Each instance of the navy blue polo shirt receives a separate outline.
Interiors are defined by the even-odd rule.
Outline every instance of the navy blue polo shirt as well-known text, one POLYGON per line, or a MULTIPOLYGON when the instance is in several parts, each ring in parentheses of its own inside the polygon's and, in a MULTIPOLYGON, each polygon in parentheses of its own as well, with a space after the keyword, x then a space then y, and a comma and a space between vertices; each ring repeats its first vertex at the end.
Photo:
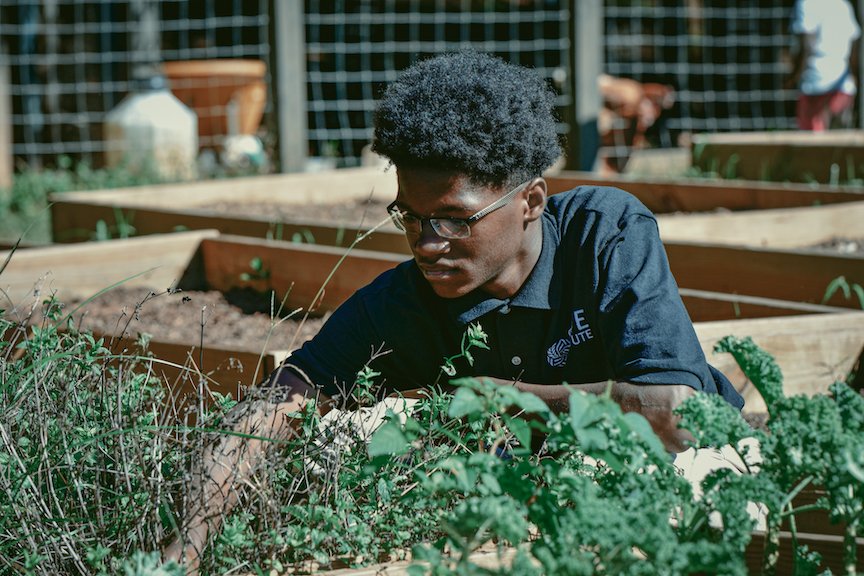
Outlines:
POLYGON ((439 378, 444 358, 459 354, 462 337, 469 323, 479 323, 488 335, 489 350, 471 349, 475 360, 473 367, 460 358, 456 363, 457 376, 488 376, 536 384, 585 383, 611 380, 650 384, 684 384, 701 391, 718 393, 739 409, 744 401, 726 378, 707 363, 669 267, 654 215, 635 197, 617 188, 585 186, 550 197, 542 219, 543 242, 539 260, 518 293, 509 299, 495 299, 478 290, 453 300, 437 296, 411 259, 386 272, 360 290, 335 311, 316 336, 290 355, 284 364, 329 395, 344 395, 365 363, 381 374, 379 380, 387 391, 418 388, 432 384, 439 378))

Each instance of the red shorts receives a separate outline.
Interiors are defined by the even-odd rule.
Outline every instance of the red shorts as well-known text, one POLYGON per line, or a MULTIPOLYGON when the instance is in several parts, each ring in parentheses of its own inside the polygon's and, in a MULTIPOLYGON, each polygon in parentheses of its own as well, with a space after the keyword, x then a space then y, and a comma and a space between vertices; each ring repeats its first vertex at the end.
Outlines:
POLYGON ((833 91, 824 94, 814 95, 799 94, 796 109, 796 114, 798 127, 803 130, 822 131, 827 130, 830 126, 832 119, 838 117, 844 112, 851 109, 854 103, 854 97, 841 91, 833 91))

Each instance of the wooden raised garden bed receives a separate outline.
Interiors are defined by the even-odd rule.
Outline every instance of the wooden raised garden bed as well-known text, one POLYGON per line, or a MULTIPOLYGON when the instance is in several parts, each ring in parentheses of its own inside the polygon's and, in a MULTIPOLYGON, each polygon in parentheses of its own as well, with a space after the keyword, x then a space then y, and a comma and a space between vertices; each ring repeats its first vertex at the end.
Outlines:
POLYGON ((809 207, 783 208, 749 211, 716 213, 664 214, 657 217, 661 236, 665 242, 709 242, 719 244, 757 246, 769 248, 808 248, 826 245, 838 239, 858 240, 860 247, 864 245, 864 201, 809 207))
POLYGON ((835 186, 783 183, 772 183, 749 180, 726 180, 695 178, 661 178, 627 177, 613 178, 599 177, 593 173, 565 171, 547 179, 550 193, 556 193, 568 190, 578 185, 614 186, 623 189, 635 196, 656 214, 680 212, 703 212, 715 210, 734 211, 800 207, 864 200, 864 189, 860 186, 835 186))
POLYGON ((817 133, 810 131, 788 131, 706 134, 693 136, 692 164, 702 170, 741 179, 757 180, 809 182, 844 182, 861 179, 864 174, 864 132, 857 130, 839 130, 817 133))
MULTIPOLYGON (((280 296, 287 291, 287 307, 314 307, 318 314, 333 308, 358 287, 404 259, 405 255, 355 250, 344 259, 322 295, 319 289, 345 250, 319 245, 297 245, 285 242, 219 235, 217 231, 203 230, 104 242, 25 249, 15 253, 0 277, 0 284, 11 303, 25 306, 32 298, 32 287, 42 278, 40 299, 56 288, 59 299, 86 297, 119 282, 141 288, 167 288, 173 285, 189 291, 200 289, 227 291, 232 289, 275 290, 280 296)), ((710 362, 726 373, 747 399, 747 412, 763 412, 764 404, 728 355, 711 352, 716 341, 726 335, 749 336, 775 357, 784 374, 786 394, 822 393, 833 380, 843 377, 861 353, 864 342, 864 314, 803 304, 683 289, 684 297, 694 318, 699 319, 698 310, 738 309, 741 314, 760 309, 756 316, 775 311, 784 314, 807 311, 813 313, 771 318, 738 319, 695 323, 696 332, 710 362), (707 303, 702 309, 693 305, 700 301, 707 303)), ((235 347, 200 349, 199 342, 160 342, 154 338, 149 347, 156 357, 185 365, 190 359, 211 377, 210 389, 235 393, 240 384, 252 384, 253 366, 261 360, 260 375, 272 370, 285 354, 284 350, 268 351, 262 355, 235 347), (228 358, 240 358, 245 367, 242 372, 233 367, 228 358)), ((798 539, 824 554, 824 565, 839 573, 842 568, 842 537, 802 520, 798 539)), ((331 572, 335 574, 405 574, 405 563, 331 572)), ((782 535, 778 573, 791 573, 790 535, 782 535)), ((733 268, 732 264, 747 259, 746 252, 730 252, 728 274, 735 278, 748 274, 748 268, 733 268)), ((752 567, 760 565, 763 542, 758 534, 746 552, 752 567)), ((808 254, 791 253, 796 257, 779 269, 800 275, 808 254)), ((692 259, 721 262, 728 247, 713 247, 692 259)), ((185 390, 194 390, 199 379, 191 378, 185 390)), ((794 276, 778 277, 780 283, 792 283, 794 276)), ((132 348, 130 342, 120 342, 119 347, 132 348)), ((493 565, 498 559, 493 553, 488 556, 493 565)), ((167 365, 160 364, 158 370, 167 373, 167 365)), ((683 247, 696 252, 700 245, 683 247)), ((752 266, 769 266, 758 260, 752 266)), ((0 253, 1 262, 8 253, 0 253)))
MULTIPOLYGON (((360 229, 373 226, 386 216, 383 207, 396 196, 395 172, 364 168, 319 173, 271 176, 111 190, 63 193, 52 196, 52 229, 55 242, 76 242, 93 238, 101 228, 113 237, 171 232, 181 229, 216 229, 226 233, 263 238, 292 239, 331 245, 348 245, 360 229), (357 218, 310 215, 309 206, 343 205, 347 203, 361 203, 370 199, 376 202, 362 222, 357 218), (271 208, 257 214, 243 209, 243 205, 268 204, 271 208)), ((736 211, 800 207, 864 200, 864 192, 859 188, 795 185, 770 185, 752 182, 722 182, 702 180, 651 180, 603 179, 589 173, 565 172, 548 178, 550 192, 557 193, 581 184, 617 186, 631 192, 657 214, 706 212, 719 209, 736 211)), ((394 246, 403 246, 399 251, 408 251, 395 230, 386 227, 366 240, 366 249, 394 251, 394 246)), ((671 239, 714 241, 711 229, 702 237, 693 237, 694 229, 677 217, 669 223, 660 223, 671 239), (689 235, 680 237, 673 233, 682 226, 689 235)), ((841 221, 835 222, 834 234, 846 234, 841 221)), ((750 233, 762 227, 756 222, 750 233)), ((748 233, 739 238, 747 244, 748 233)), ((858 232, 858 227, 849 227, 850 232, 858 232)))
MULTIPOLYGON (((279 299, 286 294, 285 310, 313 308, 315 314, 325 314, 355 290, 405 258, 401 255, 354 250, 344 259, 322 293, 320 287, 344 253, 342 249, 218 235, 214 230, 160 235, 105 242, 29 249, 16 252, 0 280, 11 302, 21 305, 29 301, 34 284, 48 272, 41 294, 44 298, 50 286, 57 289, 60 301, 88 296, 128 278, 124 285, 161 289, 176 285, 186 291, 207 289, 227 292, 233 289, 274 290, 279 299)), ((730 361, 713 357, 711 350, 717 339, 728 334, 750 335, 778 359, 791 391, 823 391, 835 376, 852 366, 864 342, 864 314, 853 312, 837 313, 837 308, 683 289, 683 295, 707 355, 743 389, 746 383, 741 375, 735 375, 730 361), (787 317, 783 318, 761 318, 767 315, 787 317)), ((198 337, 186 342, 163 342, 154 337, 149 348, 161 358, 182 365, 190 360, 201 361, 202 372, 213 371, 212 380, 226 391, 234 391, 238 384, 251 384, 252 368, 261 358, 259 376, 273 369, 287 352, 283 350, 254 351, 237 345, 222 348, 206 346, 202 354, 198 337), (228 360, 244 353, 243 373, 228 360)), ((739 275, 733 269, 728 273, 735 277, 739 275)))
POLYGON ((765 412, 765 405, 759 394, 746 380, 731 355, 714 353, 713 348, 720 339, 728 335, 741 337, 750 336, 755 343, 775 357, 784 377, 784 391, 788 395, 824 392, 832 381, 844 379, 864 350, 864 313, 858 312, 710 322, 696 322, 694 326, 708 361, 728 376, 745 398, 747 412, 765 412))
MULTIPOLYGON (((295 250, 290 243, 256 241, 241 237, 218 239, 218 232, 210 230, 160 235, 96 243, 51 246, 17 251, 0 277, 5 302, 2 306, 13 319, 24 315, 54 292, 60 302, 79 301, 117 284, 128 290, 137 288, 143 291, 123 304, 126 311, 122 319, 119 306, 117 312, 119 327, 134 314, 137 301, 149 291, 164 291, 169 288, 179 288, 187 293, 203 290, 229 292, 233 289, 264 293, 271 289, 285 298, 284 310, 313 308, 317 316, 333 309, 359 286, 367 283, 380 273, 404 259, 400 256, 375 253, 372 260, 359 251, 343 262, 319 296, 318 291, 345 250, 311 245, 295 250), (249 266, 256 257, 268 263, 266 269, 249 266), (280 262, 278 267, 269 268, 271 259, 280 262)), ((213 346, 205 343, 203 351, 199 336, 181 342, 152 338, 147 348, 165 363, 156 368, 173 382, 183 371, 172 365, 193 366, 192 372, 211 374, 213 388, 221 392, 234 392, 239 384, 251 384, 259 361, 258 376, 267 375, 285 356, 288 350, 271 348, 262 353, 260 345, 266 334, 252 344, 244 342, 213 346)), ((140 353, 133 334, 121 338, 121 329, 104 331, 114 352, 140 353)), ((190 305, 189 323, 198 323, 194 300, 190 305)), ((9 252, 0 252, 0 261, 4 260, 9 252)), ((159 301, 147 306, 160 306, 159 301)))

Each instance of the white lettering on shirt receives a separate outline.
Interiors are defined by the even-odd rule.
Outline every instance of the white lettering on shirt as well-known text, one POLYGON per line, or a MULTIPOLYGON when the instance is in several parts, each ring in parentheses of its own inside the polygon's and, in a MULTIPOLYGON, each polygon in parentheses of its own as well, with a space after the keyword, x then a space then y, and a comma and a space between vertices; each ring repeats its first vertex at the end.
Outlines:
POLYGON ((567 337, 560 339, 547 350, 547 361, 550 366, 555 367, 563 367, 566 363, 569 352, 571 348, 586 342, 594 337, 590 326, 584 316, 584 309, 573 310, 573 322, 568 330, 567 337))

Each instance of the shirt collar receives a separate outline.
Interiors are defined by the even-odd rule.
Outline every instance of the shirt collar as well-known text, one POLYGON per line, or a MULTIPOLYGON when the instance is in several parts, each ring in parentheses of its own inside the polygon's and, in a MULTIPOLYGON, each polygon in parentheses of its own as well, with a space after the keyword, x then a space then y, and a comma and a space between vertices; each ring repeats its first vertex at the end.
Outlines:
POLYGON ((560 301, 561 287, 553 282, 555 267, 555 257, 560 241, 553 218, 545 211, 542 217, 542 249, 537 262, 528 277, 514 297, 507 299, 500 299, 491 297, 479 290, 475 290, 470 293, 458 298, 446 300, 446 308, 450 316, 460 324, 465 325, 490 312, 513 306, 543 310, 552 310, 560 301))

